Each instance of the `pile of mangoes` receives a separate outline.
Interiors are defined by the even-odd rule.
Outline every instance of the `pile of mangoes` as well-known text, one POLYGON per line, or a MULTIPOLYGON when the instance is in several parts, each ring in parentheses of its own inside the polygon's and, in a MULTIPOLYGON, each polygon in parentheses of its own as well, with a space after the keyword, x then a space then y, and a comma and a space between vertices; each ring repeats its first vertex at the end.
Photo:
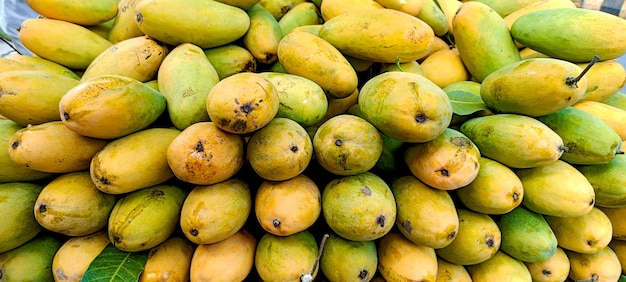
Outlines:
POLYGON ((579 8, 570 0, 314 0, 54 0, 25 0, 42 17, 23 20, 18 38, 34 55, 19 54, 0 59, 0 201, 0 281, 93 281, 87 275, 110 247, 124 254, 149 254, 134 277, 140 281, 508 281, 617 281, 626 277, 626 163, 622 144, 626 139, 626 94, 620 92, 626 81, 626 69, 614 60, 626 53, 626 20, 604 12, 579 8))

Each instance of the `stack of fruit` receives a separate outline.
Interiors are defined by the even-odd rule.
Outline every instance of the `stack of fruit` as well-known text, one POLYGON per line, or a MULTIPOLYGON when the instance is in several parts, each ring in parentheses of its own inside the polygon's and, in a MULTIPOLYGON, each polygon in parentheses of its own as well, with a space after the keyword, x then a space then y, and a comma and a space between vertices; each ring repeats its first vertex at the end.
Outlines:
POLYGON ((17 55, 0 59, 0 163, 0 213, 5 214, 0 231, 0 281, 190 281, 503 281, 617 281, 626 270, 626 158, 621 147, 626 138, 626 94, 619 92, 626 80, 626 70, 614 60, 626 53, 626 20, 606 13, 579 8, 570 0, 406 0, 139 0, 57 1, 26 0, 42 17, 24 20, 18 37, 35 56, 17 55))

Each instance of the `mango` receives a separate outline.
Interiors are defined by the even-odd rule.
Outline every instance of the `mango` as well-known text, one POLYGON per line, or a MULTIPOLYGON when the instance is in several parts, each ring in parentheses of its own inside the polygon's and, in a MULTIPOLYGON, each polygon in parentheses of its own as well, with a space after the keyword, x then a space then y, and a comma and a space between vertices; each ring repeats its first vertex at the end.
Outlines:
POLYGON ((622 92, 617 92, 604 99, 600 100, 600 102, 604 103, 623 110, 626 110, 626 93, 622 92))
POLYGON ((181 188, 177 186, 166 184, 162 184, 131 192, 125 195, 117 201, 111 213, 108 221, 107 230, 110 242, 117 248, 126 252, 136 252, 148 250, 167 240, 176 229, 180 216, 180 212, 182 205, 187 193, 181 188))
POLYGON ((137 80, 119 75, 102 75, 82 82, 68 91, 61 99, 59 103, 59 109, 61 120, 66 127, 83 136, 104 139, 113 139, 128 135, 146 128, 154 122, 166 110, 166 100, 162 94, 137 80))
POLYGON ((5 222, 0 229, 0 253, 4 253, 20 246, 24 244, 37 236, 43 228, 36 220, 33 212, 33 208, 39 194, 44 186, 39 184, 23 182, 10 182, 0 184, 0 196, 3 200, 0 203, 0 210, 5 216, 3 222, 5 222))
POLYGON ((523 262, 511 256, 500 250, 499 249, 492 257, 485 261, 477 264, 465 266, 473 281, 492 281, 500 279, 507 276, 507 280, 513 281, 526 282, 532 281, 532 277, 529 271, 526 267, 523 262))
POLYGON ((556 112, 536 118, 540 121, 545 124, 560 136, 563 140, 564 144, 567 148, 563 153, 560 159, 571 164, 578 165, 583 165, 604 164, 610 162, 621 148, 622 142, 619 135, 607 124, 603 121, 595 116, 589 113, 574 107, 567 107, 556 112))
POLYGON ((320 257, 319 266, 325 277, 330 281, 372 281, 377 270, 378 261, 376 244, 372 241, 365 241, 359 242, 347 240, 332 233, 327 239, 320 257))
POLYGON ((536 119, 528 116, 516 114, 497 114, 472 118, 461 124, 460 131, 472 141, 478 148, 482 156, 492 159, 512 168, 528 168, 546 165, 557 161, 566 150, 561 137, 548 127, 536 119))
POLYGON ((598 208, 595 207, 587 213, 580 216, 568 217, 544 216, 553 231, 558 241, 559 246, 567 250, 588 254, 596 253, 608 245, 612 238, 612 225, 608 216, 598 208))
POLYGON ((571 106, 587 112, 599 118, 615 130, 622 140, 626 140, 626 123, 622 122, 626 119, 626 110, 621 109, 607 104, 596 101, 584 100, 586 101, 580 101, 571 106))
POLYGON ((176 128, 182 130, 194 123, 199 122, 209 121, 210 119, 206 109, 207 97, 212 88, 219 82, 219 76, 217 72, 202 49, 198 46, 190 43, 182 43, 176 47, 166 56, 158 69, 157 77, 160 93, 162 93, 167 102, 167 111, 171 121, 176 128), (204 79, 196 79, 201 76, 204 79))
POLYGON ((524 189, 524 197, 521 203, 532 211, 545 215, 564 217, 572 217, 584 215, 591 210, 596 202, 596 198, 594 189, 586 177, 573 166, 561 160, 558 160, 551 164, 533 168, 515 170, 516 175, 520 178, 524 189))
POLYGON ((288 180, 282 181, 263 181, 259 186, 254 197, 254 213, 258 222, 266 232, 279 236, 288 236, 306 230, 315 224, 321 213, 321 193, 319 188, 313 180, 303 173, 288 180))
POLYGON ((244 163, 245 143, 243 136, 225 131, 221 130, 212 122, 198 122, 186 128, 173 140, 169 143, 166 153, 167 161, 176 178, 192 184, 201 185, 207 185, 217 183, 226 180, 237 173, 242 167, 244 163))
POLYGON ((104 229, 93 233, 81 236, 73 236, 66 240, 59 248, 53 257, 52 266, 52 273, 55 281, 80 281, 91 263, 104 249, 110 242, 104 229))
POLYGON ((420 64, 420 66, 424 73, 424 76, 442 88, 450 84, 457 82, 470 80, 470 75, 462 60, 458 51, 456 48, 450 48, 444 49, 435 52, 426 57, 420 64))
POLYGON ((452 117, 452 106, 450 100, 445 92, 430 80, 418 74, 394 71, 395 72, 387 72, 377 75, 365 82, 359 93, 358 102, 365 119, 371 123, 383 133, 390 137, 400 141, 416 143, 429 141, 440 135, 450 124, 452 117))
POLYGON ((29 182, 43 179, 53 175, 53 174, 30 169, 13 161, 10 156, 8 148, 10 147, 11 143, 9 143, 10 138, 19 130, 23 128, 23 127, 8 119, 0 119, 0 145, 2 149, 0 152, 0 167, 3 167, 0 171, 0 183, 17 182, 29 182))
POLYGON ((210 185, 195 186, 185 199, 180 212, 180 226, 185 236, 192 242, 198 244, 211 244, 224 240, 239 231, 244 225, 252 209, 252 198, 249 185, 240 179, 232 178, 222 182, 210 185))
POLYGON ((258 274, 263 281, 301 281, 301 277, 305 275, 310 275, 313 279, 317 276, 318 270, 316 266, 316 259, 319 253, 317 243, 312 234, 307 230, 287 236, 278 236, 266 233, 261 237, 257 245, 254 258, 254 264, 258 274))
POLYGON ((158 245, 150 249, 146 263, 143 270, 140 275, 138 281, 141 282, 169 280, 178 281, 188 281, 190 277, 191 260, 195 250, 194 246, 188 241, 178 236, 172 236, 158 245))
POLYGON ((325 22, 333 18, 346 12, 364 9, 381 9, 386 8, 382 4, 374 0, 326 0, 321 3, 320 7, 320 11, 322 18, 325 22))
MULTIPOLYGON (((328 97, 327 102, 328 100, 328 105, 327 110, 323 118, 315 124, 308 127, 318 127, 329 119, 335 116, 342 114, 348 113, 348 110, 353 106, 357 104, 359 95, 360 93, 359 89, 355 89, 355 91, 348 96, 344 98, 334 98, 328 97)), ((358 116, 363 117, 362 114, 358 116)))
POLYGON ((619 17, 603 11, 586 9, 556 8, 531 12, 520 17, 513 23, 510 29, 511 37, 525 46, 551 57, 577 63, 586 63, 592 61, 594 56, 598 56, 601 61, 615 59, 626 53, 626 22, 619 17), (607 36, 614 33, 618 36, 607 36))
MULTIPOLYGON (((588 85, 585 95, 581 100, 587 100, 600 101, 621 90, 626 83, 626 70, 623 65, 613 59, 611 60, 607 60, 595 63, 585 75, 587 77, 588 85)), ((578 66, 584 69, 587 64, 578 64, 578 66)))
POLYGON ((622 240, 612 240, 609 244, 608 246, 613 250, 618 258, 619 261, 622 269, 622 278, 624 275, 624 273, 626 269, 626 265, 624 262, 624 258, 626 258, 626 241, 622 240))
POLYGON ((457 208, 457 213, 459 221, 458 231, 454 240, 449 244, 443 248, 435 249, 437 256, 450 262, 462 265, 471 265, 483 262, 494 256, 499 249, 501 244, 501 232, 496 222, 489 215, 475 212, 462 208, 457 208))
POLYGON ((53 1, 31 0, 27 0, 26 3, 29 7, 38 13, 47 18, 65 21, 85 26, 91 26, 103 23, 115 18, 118 12, 118 4, 116 0, 94 1, 82 1, 78 0, 72 1, 53 1))
POLYGON ((114 44, 127 39, 144 35, 143 31, 140 30, 135 20, 136 16, 135 10, 135 6, 140 0, 118 0, 118 10, 108 34, 107 35, 107 40, 114 44))
POLYGON ((300 26, 322 24, 322 19, 320 15, 318 7, 314 3, 310 2, 304 2, 296 5, 284 14, 278 21, 279 26, 283 36, 291 32, 296 28, 300 26))
POLYGON ((611 222, 612 230, 612 235, 613 239, 618 240, 622 240, 626 241, 626 225, 621 219, 626 213, 626 208, 622 207, 618 208, 611 208, 607 207, 595 206, 598 208, 608 217, 611 222))
POLYGON ((617 154, 610 162, 606 164, 576 166, 576 168, 585 178, 593 188, 595 195, 596 201, 595 205, 602 207, 616 208, 621 207, 626 207, 626 182, 623 176, 623 172, 626 165, 626 156, 623 154, 617 154))
POLYGON ((307 168, 314 154, 313 143, 306 130, 302 125, 288 118, 274 118, 265 126, 252 134, 247 143, 246 153, 249 164, 257 175, 266 180, 275 181, 282 181, 290 179, 299 175, 307 168))
MULTIPOLYGON (((528 1, 528 3, 513 10, 509 13, 503 17, 509 28, 510 29, 513 23, 523 15, 534 11, 555 8, 577 8, 575 3, 573 1, 565 0, 541 0, 537 1, 533 0, 521 0, 524 1, 528 1)), ((490 6, 496 9, 500 9, 497 7, 498 3, 494 1, 490 6)), ((523 45, 516 42, 517 46, 521 49, 523 45)))
POLYGON ((452 263, 438 257, 437 260, 437 276, 435 282, 451 282, 455 281, 460 282, 471 282, 472 280, 469 274, 464 266, 452 263))
POLYGON ((60 120, 58 106, 62 96, 68 91, 79 84, 78 80, 59 74, 55 74, 42 71, 28 70, 15 70, 0 73, 0 107, 0 114, 22 126, 41 124, 47 122, 60 120))
POLYGON ((259 0, 257 3, 262 6, 267 10, 274 16, 276 20, 280 20, 283 16, 297 5, 301 3, 306 2, 306 0, 259 0))
POLYGON ((378 239, 388 233, 395 224, 397 212, 394 196, 390 188, 385 181, 378 176, 370 172, 336 178, 327 183, 322 192, 322 213, 329 227, 340 236, 346 239, 356 241, 365 241, 378 239))
POLYGON ((240 8, 244 10, 248 10, 249 9, 253 6, 259 2, 259 0, 218 0, 218 2, 219 2, 233 6, 239 7, 240 8))
POLYGON ((20 42, 33 53, 38 56, 54 62, 74 70, 85 70, 94 59, 101 53, 113 44, 92 31, 80 25, 61 20, 57 20, 48 18, 32 18, 23 21, 18 35, 20 42))
POLYGON ((252 269, 255 263, 255 254, 257 239, 252 233, 245 229, 241 229, 236 233, 229 237, 219 242, 211 244, 202 244, 197 246, 194 251, 191 261, 189 272, 190 279, 194 281, 203 281, 215 279, 220 279, 223 281, 244 281, 252 269))
POLYGON ((315 158, 320 165, 325 169, 336 175, 355 175, 366 172, 375 166, 383 150, 383 141, 377 129, 372 124, 360 117, 348 114, 342 114, 331 118, 322 124, 316 131, 312 141, 314 150, 315 158))
POLYGON ((422 6, 419 11, 416 17, 421 20, 428 24, 432 29, 435 35, 439 37, 444 36, 450 31, 449 25, 450 26, 445 14, 436 1, 432 0, 422 0, 421 3, 422 6))
POLYGON ((569 260, 564 250, 557 246, 556 250, 552 256, 544 261, 531 263, 529 262, 524 262, 530 273, 533 281, 541 282, 562 281, 566 281, 569 274, 570 266, 569 260))
POLYGON ((247 13, 240 8, 212 0, 208 1, 199 0, 188 1, 151 0, 147 1, 141 1, 135 4, 136 22, 140 30, 145 34, 157 40, 167 44, 176 46, 182 43, 191 43, 204 49, 229 44, 242 37, 250 27, 250 19, 247 13), (227 21, 221 20, 228 17, 227 21))
POLYGON ((555 254, 557 246, 557 238, 543 215, 532 211, 522 206, 519 206, 511 211, 502 215, 498 221, 498 225, 501 231, 502 239, 500 250, 514 258, 524 262, 539 262, 547 260, 555 254))
POLYGON ((584 96, 587 89, 587 77, 582 75, 582 69, 575 64, 562 60, 550 58, 533 58, 512 63, 498 69, 489 74, 481 83, 481 97, 487 106, 499 113, 514 113, 537 117, 553 113, 577 102, 584 96))
POLYGON ((278 60, 282 66, 288 73, 301 76, 311 80, 319 84, 331 98, 344 98, 348 96, 356 90, 358 85, 358 78, 357 73, 341 51, 325 39, 308 32, 301 31, 299 32, 292 32, 284 36, 279 43, 277 52, 278 60), (319 54, 315 56, 310 56, 310 54, 319 54))
POLYGON ((433 29, 426 23, 418 18, 393 9, 363 9, 348 12, 324 22, 319 32, 319 37, 328 42, 343 54, 370 61, 383 63, 406 62, 423 58, 432 46, 435 35, 433 29))
POLYGON ((456 237, 459 226, 459 220, 456 209, 451 195, 447 192, 427 186, 414 176, 402 176, 395 179, 391 184, 391 188, 396 202, 397 210, 396 224, 400 232, 408 239, 417 244, 437 249, 444 247, 451 243, 456 237))
POLYGON ((179 130, 172 128, 148 128, 114 140, 106 145, 92 157, 89 170, 91 179, 97 189, 109 194, 123 194, 160 184, 174 177, 173 173, 167 161, 166 151, 170 143, 180 134, 179 130))
POLYGON ((257 61, 248 49, 234 44, 228 44, 226 45, 204 49, 204 52, 217 73, 220 80, 237 73, 242 72, 255 72, 257 68, 257 61))
POLYGON ((465 1, 459 8, 453 19, 452 24, 454 28, 454 37, 455 45, 465 66, 474 79, 479 82, 482 82, 486 76, 500 68, 510 64, 521 60, 518 49, 511 37, 509 29, 501 15, 495 12, 491 7, 484 3, 477 1, 465 1))
POLYGON ((248 10, 246 11, 250 19, 250 27, 244 35, 242 39, 243 45, 252 55, 256 61, 262 64, 272 64, 278 60, 277 53, 279 43, 283 36, 283 33, 278 21, 274 16, 261 5, 257 3, 248 10))
POLYGON ((60 121, 53 121, 23 128, 15 132, 9 140, 10 147, 8 149, 9 156, 13 162, 24 167, 35 170, 50 173, 63 173, 79 171, 88 169, 92 158, 99 151, 108 143, 108 141, 84 136, 78 134, 67 127, 60 121), (50 140, 56 140, 51 143, 50 140))
POLYGON ((58 74, 63 75, 80 81, 80 76, 72 70, 62 65, 52 61, 36 56, 20 54, 13 54, 7 56, 0 59, 0 72, 8 71, 13 70, 34 70, 43 71, 49 73, 58 74))
POLYGON ((594 281, 617 281, 620 279, 622 268, 618 257, 611 247, 607 246, 596 253, 591 254, 587 254, 570 251, 565 251, 570 261, 570 272, 568 278, 577 281, 591 280, 594 281))
POLYGON ((505 17, 514 12, 522 8, 533 4, 542 1, 540 0, 518 0, 503 2, 495 0, 477 0, 478 2, 482 2, 490 7, 497 13, 502 17, 505 17))
POLYGON ((417 244, 409 240, 401 234, 396 232, 391 232, 380 238, 377 249, 378 259, 378 270, 382 277, 387 281, 434 281, 437 274, 437 257, 434 249, 423 245, 417 244))
POLYGON ((510 212, 521 204, 524 196, 524 190, 521 181, 512 169, 498 162, 482 156, 479 160, 480 168, 476 178, 469 184, 454 191, 457 199, 467 208, 476 212, 488 214, 504 214, 510 212))
POLYGON ((425 72, 422 68, 420 64, 416 59, 415 61, 413 61, 402 63, 382 63, 380 67, 380 72, 395 71, 407 72, 414 73, 420 75, 425 76, 425 72))
POLYGON ((2 281, 53 281, 52 268, 53 257, 62 244, 62 239, 49 235, 40 235, 30 240, 24 244, 12 250, 0 254, 0 273, 2 273, 2 281))
POLYGON ((92 181, 88 171, 80 171, 79 172, 67 173, 60 175, 45 185, 39 194, 34 205, 34 215, 38 223, 48 230, 63 234, 69 236, 82 236, 94 233, 104 228, 108 222, 109 216, 117 200, 115 196, 98 190, 92 181))

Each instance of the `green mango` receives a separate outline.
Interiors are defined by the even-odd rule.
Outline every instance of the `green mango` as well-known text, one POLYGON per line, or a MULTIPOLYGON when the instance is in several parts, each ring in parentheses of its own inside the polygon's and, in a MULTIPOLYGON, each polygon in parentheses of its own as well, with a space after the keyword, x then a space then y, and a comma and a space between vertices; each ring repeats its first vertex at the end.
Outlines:
POLYGON ((369 281, 374 278, 377 268, 378 263, 377 252, 375 241, 354 241, 348 240, 334 234, 331 234, 325 242, 324 248, 321 255, 319 265, 322 272, 329 281, 369 281))
POLYGON ((218 74, 220 80, 236 73, 243 72, 255 72, 257 68, 257 63, 254 57, 248 49, 234 44, 227 44, 227 45, 205 49, 204 52, 218 74))
POLYGON ((320 12, 318 8, 314 3, 309 2, 305 2, 296 5, 281 17, 278 23, 283 36, 289 33, 294 29, 300 26, 311 25, 315 25, 320 24, 322 20, 320 12))
POLYGON ((261 279, 265 281, 301 281, 301 276, 310 275, 313 280, 317 276, 318 268, 314 267, 319 252, 315 238, 310 232, 305 230, 288 236, 279 236, 267 233, 262 236, 257 245, 254 262, 257 271, 261 279))
POLYGON ((0 119, 0 167, 2 168, 0 171, 0 183, 15 182, 23 181, 24 182, 39 180, 54 175, 51 173, 44 172, 31 169, 17 163, 12 160, 8 149, 10 145, 10 140, 14 133, 23 128, 22 126, 8 119, 0 119))
POLYGON ((540 262, 546 260, 555 254, 558 243, 554 233, 543 216, 522 206, 519 206, 511 211, 501 216, 498 222, 501 231, 502 239, 500 249, 512 257, 525 262, 540 262))
POLYGON ((482 155, 499 162, 512 168, 528 168, 540 166, 552 163, 559 159, 564 152, 565 148, 562 138, 547 126, 536 119, 528 116, 516 114, 497 114, 473 118, 461 124, 460 131, 468 137, 479 149, 482 155))
POLYGON ((39 194, 44 186, 38 184, 21 182, 2 183, 0 186, 0 212, 3 216, 3 223, 0 227, 0 254, 16 248, 35 237, 43 228, 36 220, 33 210, 36 201, 39 194))
POLYGON ((626 93, 622 92, 617 92, 606 98, 600 101, 601 102, 621 109, 626 111, 626 93))
POLYGON ((59 238, 48 235, 41 235, 30 240, 24 244, 12 250, 0 254, 0 281, 5 282, 38 281, 54 281, 52 269, 52 265, 54 256, 63 243, 59 238))
POLYGON ((541 2, 544 0, 509 0, 505 1, 499 0, 474 0, 472 1, 482 2, 490 7, 503 18, 515 11, 526 6, 532 5, 534 3, 541 2))
POLYGON ((589 165, 575 166, 586 178, 594 189, 596 197, 596 205, 601 207, 616 208, 626 207, 626 179, 624 176, 624 171, 626 171, 626 155, 622 154, 617 154, 610 162, 606 164, 589 165))
POLYGON ((510 32, 514 40, 527 47, 554 58, 566 60, 575 63, 584 63, 592 61, 595 55, 602 61, 618 58, 626 53, 626 21, 619 17, 603 11, 586 9, 555 8, 531 12, 520 17, 512 24, 510 32))
POLYGON ((621 148, 622 141, 619 135, 607 124, 597 117, 582 110, 572 107, 568 107, 554 113, 536 118, 545 124, 559 135, 563 139, 564 145, 567 147, 560 159, 571 164, 582 165, 602 164, 610 162, 616 154, 621 148))

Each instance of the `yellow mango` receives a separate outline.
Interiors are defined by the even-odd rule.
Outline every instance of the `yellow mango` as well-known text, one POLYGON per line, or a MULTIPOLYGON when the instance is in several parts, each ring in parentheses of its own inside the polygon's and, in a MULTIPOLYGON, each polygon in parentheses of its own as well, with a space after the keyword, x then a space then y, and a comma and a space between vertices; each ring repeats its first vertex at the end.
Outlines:
POLYGON ((26 243, 37 236, 44 228, 37 222, 33 213, 33 208, 39 194, 44 187, 39 184, 23 182, 10 182, 0 184, 0 196, 3 200, 0 204, 0 212, 5 215, 3 219, 4 224, 0 228, 0 253, 4 253, 20 246, 26 243))
POLYGON ((622 275, 624 275, 626 271, 626 241, 622 240, 611 240, 611 241, 608 246, 613 250, 618 258, 619 261, 622 269, 622 275))
POLYGON ((382 63, 381 65, 380 72, 395 71, 408 72, 418 74, 424 76, 425 76, 425 73, 420 64, 418 61, 409 61, 411 62, 399 63, 382 63))
POLYGON ((9 143, 10 138, 19 130, 23 128, 23 127, 8 119, 4 119, 0 118, 0 145, 2 149, 0 151, 0 167, 3 167, 0 171, 0 183, 19 182, 26 182, 40 180, 53 175, 53 174, 30 169, 15 162, 11 159, 8 148, 10 147, 11 143, 9 143))
POLYGON ((422 20, 402 12, 391 9, 367 9, 363 10, 355 10, 344 14, 340 17, 336 17, 323 23, 322 27, 319 32, 319 37, 331 44, 343 54, 370 61, 383 63, 406 62, 419 59, 425 56, 432 47, 435 35, 433 29, 422 20))
POLYGON ((172 236, 165 241, 154 247, 149 251, 147 260, 143 270, 140 275, 138 280, 139 282, 164 281, 170 280, 173 281, 189 281, 190 275, 190 269, 192 257, 195 250, 194 246, 188 241, 178 236, 172 236))
POLYGON ((451 34, 455 33, 454 32, 454 25, 452 24, 454 16, 460 7, 463 2, 459 0, 438 0, 437 2, 443 13, 448 23, 448 32, 451 34))
POLYGON ((375 1, 385 8, 397 10, 408 14, 414 16, 418 16, 424 5, 422 0, 411 0, 407 1, 397 0, 377 0, 375 1))
POLYGON ((544 217, 553 231, 558 241, 558 245, 564 249, 580 253, 589 254, 597 253, 608 245, 612 238, 612 225, 608 216, 598 208, 594 207, 587 213, 579 216, 567 217, 552 216, 546 215, 544 217))
POLYGON ((305 2, 296 5, 281 17, 278 23, 283 36, 289 33, 294 29, 299 26, 311 25, 320 24, 322 21, 318 7, 314 3, 310 2, 305 2))
POLYGON ((438 4, 433 0, 422 0, 422 7, 416 17, 426 23, 431 27, 433 31, 436 36, 445 36, 449 31, 449 24, 445 14, 438 4))
POLYGON ((569 278, 575 281, 588 281, 607 282, 618 281, 622 272, 621 264, 618 255, 608 246, 595 253, 591 254, 585 254, 572 251, 565 251, 570 261, 570 272, 568 278, 569 278))
POLYGON ((70 238, 64 242, 55 254, 52 263, 52 273, 55 281, 64 282, 80 281, 91 263, 104 249, 110 243, 106 231, 102 230, 97 232, 81 236, 75 236, 70 238))
POLYGON ((378 2, 374 0, 326 0, 321 2, 320 11, 321 15, 324 21, 327 21, 333 18, 346 12, 364 9, 381 9, 386 8, 378 2))
POLYGON ((439 256, 437 259, 438 268, 437 266, 437 274, 435 282, 471 282, 472 280, 469 274, 464 266, 457 264, 452 263, 442 259, 439 256))
POLYGON ((443 49, 427 56, 420 64, 421 69, 424 71, 424 76, 429 79, 442 88, 455 82, 470 80, 470 75, 465 66, 456 48, 451 49, 443 49))
POLYGON ((330 234, 326 240, 320 258, 319 267, 327 279, 331 281, 359 281, 366 282, 373 279, 377 269, 378 259, 375 241, 369 241, 357 242, 345 239, 334 234, 330 234))
MULTIPOLYGON (((605 99, 621 90, 626 83, 626 70, 623 65, 615 60, 605 60, 594 64, 585 75, 587 79, 587 89, 584 97, 582 97, 581 101, 589 100, 596 101, 600 101, 605 99)), ((578 64, 583 70, 587 64, 578 64)))
POLYGON ((382 277, 387 281, 435 281, 437 273, 437 257, 433 248, 414 243, 406 238, 401 234, 396 232, 390 232, 380 239, 377 247, 378 259, 378 270, 382 277))
POLYGON ((505 276, 508 281, 523 282, 528 282, 532 281, 532 277, 529 271, 526 267, 523 262, 510 256, 504 252, 499 250, 495 254, 495 255, 483 262, 477 264, 465 266, 473 281, 496 281, 505 276))
POLYGON ((242 72, 255 72, 257 69, 257 61, 249 50, 236 44, 228 44, 226 45, 204 49, 205 54, 215 69, 220 80, 237 73, 242 72))
POLYGON ((248 51, 250 52, 257 62, 264 64, 271 64, 277 61, 277 51, 279 43, 283 36, 283 33, 279 24, 272 14, 259 4, 256 4, 250 8, 247 12, 250 19, 250 27, 242 39, 243 44, 248 51))
POLYGON ((333 98, 327 97, 328 104, 326 112, 323 118, 311 127, 318 127, 326 121, 331 118, 338 115, 342 114, 347 113, 348 109, 354 105, 357 104, 359 95, 359 89, 355 89, 350 95, 344 98, 333 98))
POLYGON ((196 247, 192 257, 190 268, 190 279, 193 281, 209 281, 215 279, 226 281, 244 281, 247 276, 251 272, 255 262, 254 258, 257 240, 252 233, 243 228, 231 236, 219 242, 211 244, 201 244, 196 247))
POLYGON ((219 2, 233 6, 238 7, 244 10, 248 10, 249 9, 260 1, 261 0, 218 0, 218 2, 219 2))
POLYGON ((80 80, 80 76, 72 70, 62 65, 52 61, 37 56, 29 55, 17 54, 13 54, 6 57, 0 58, 0 72, 12 70, 34 70, 43 71, 47 73, 50 73, 62 75, 79 80, 80 80))
POLYGON ((111 43, 115 43, 131 38, 144 35, 143 31, 140 30, 135 20, 136 16, 135 9, 135 5, 141 0, 120 0, 118 4, 118 11, 110 30, 107 36, 107 38, 111 43))
POLYGON ((304 0, 259 0, 257 3, 262 6, 267 10, 274 16, 276 20, 280 20, 283 16, 297 5, 308 1, 304 0))
POLYGON ((85 26, 92 26, 106 22, 114 18, 118 12, 118 5, 117 1, 113 0, 85 1, 77 0, 68 1, 64 0, 25 0, 26 4, 32 9, 43 16, 47 18, 65 21, 85 26))
POLYGON ((626 110, 621 109, 598 101, 580 101, 571 106, 579 109, 589 113, 599 118, 615 130, 622 140, 626 140, 626 123, 624 122, 626 119, 626 110))
POLYGON ((626 240, 626 223, 622 220, 626 214, 626 207, 618 207, 614 208, 597 206, 609 219, 611 221, 612 231, 612 235, 613 239, 618 240, 626 240))
POLYGON ((565 281, 569 275, 570 265, 569 260, 565 252, 561 247, 557 247, 554 254, 546 260, 539 262, 524 262, 530 273, 533 281, 540 282, 548 282, 565 281))

